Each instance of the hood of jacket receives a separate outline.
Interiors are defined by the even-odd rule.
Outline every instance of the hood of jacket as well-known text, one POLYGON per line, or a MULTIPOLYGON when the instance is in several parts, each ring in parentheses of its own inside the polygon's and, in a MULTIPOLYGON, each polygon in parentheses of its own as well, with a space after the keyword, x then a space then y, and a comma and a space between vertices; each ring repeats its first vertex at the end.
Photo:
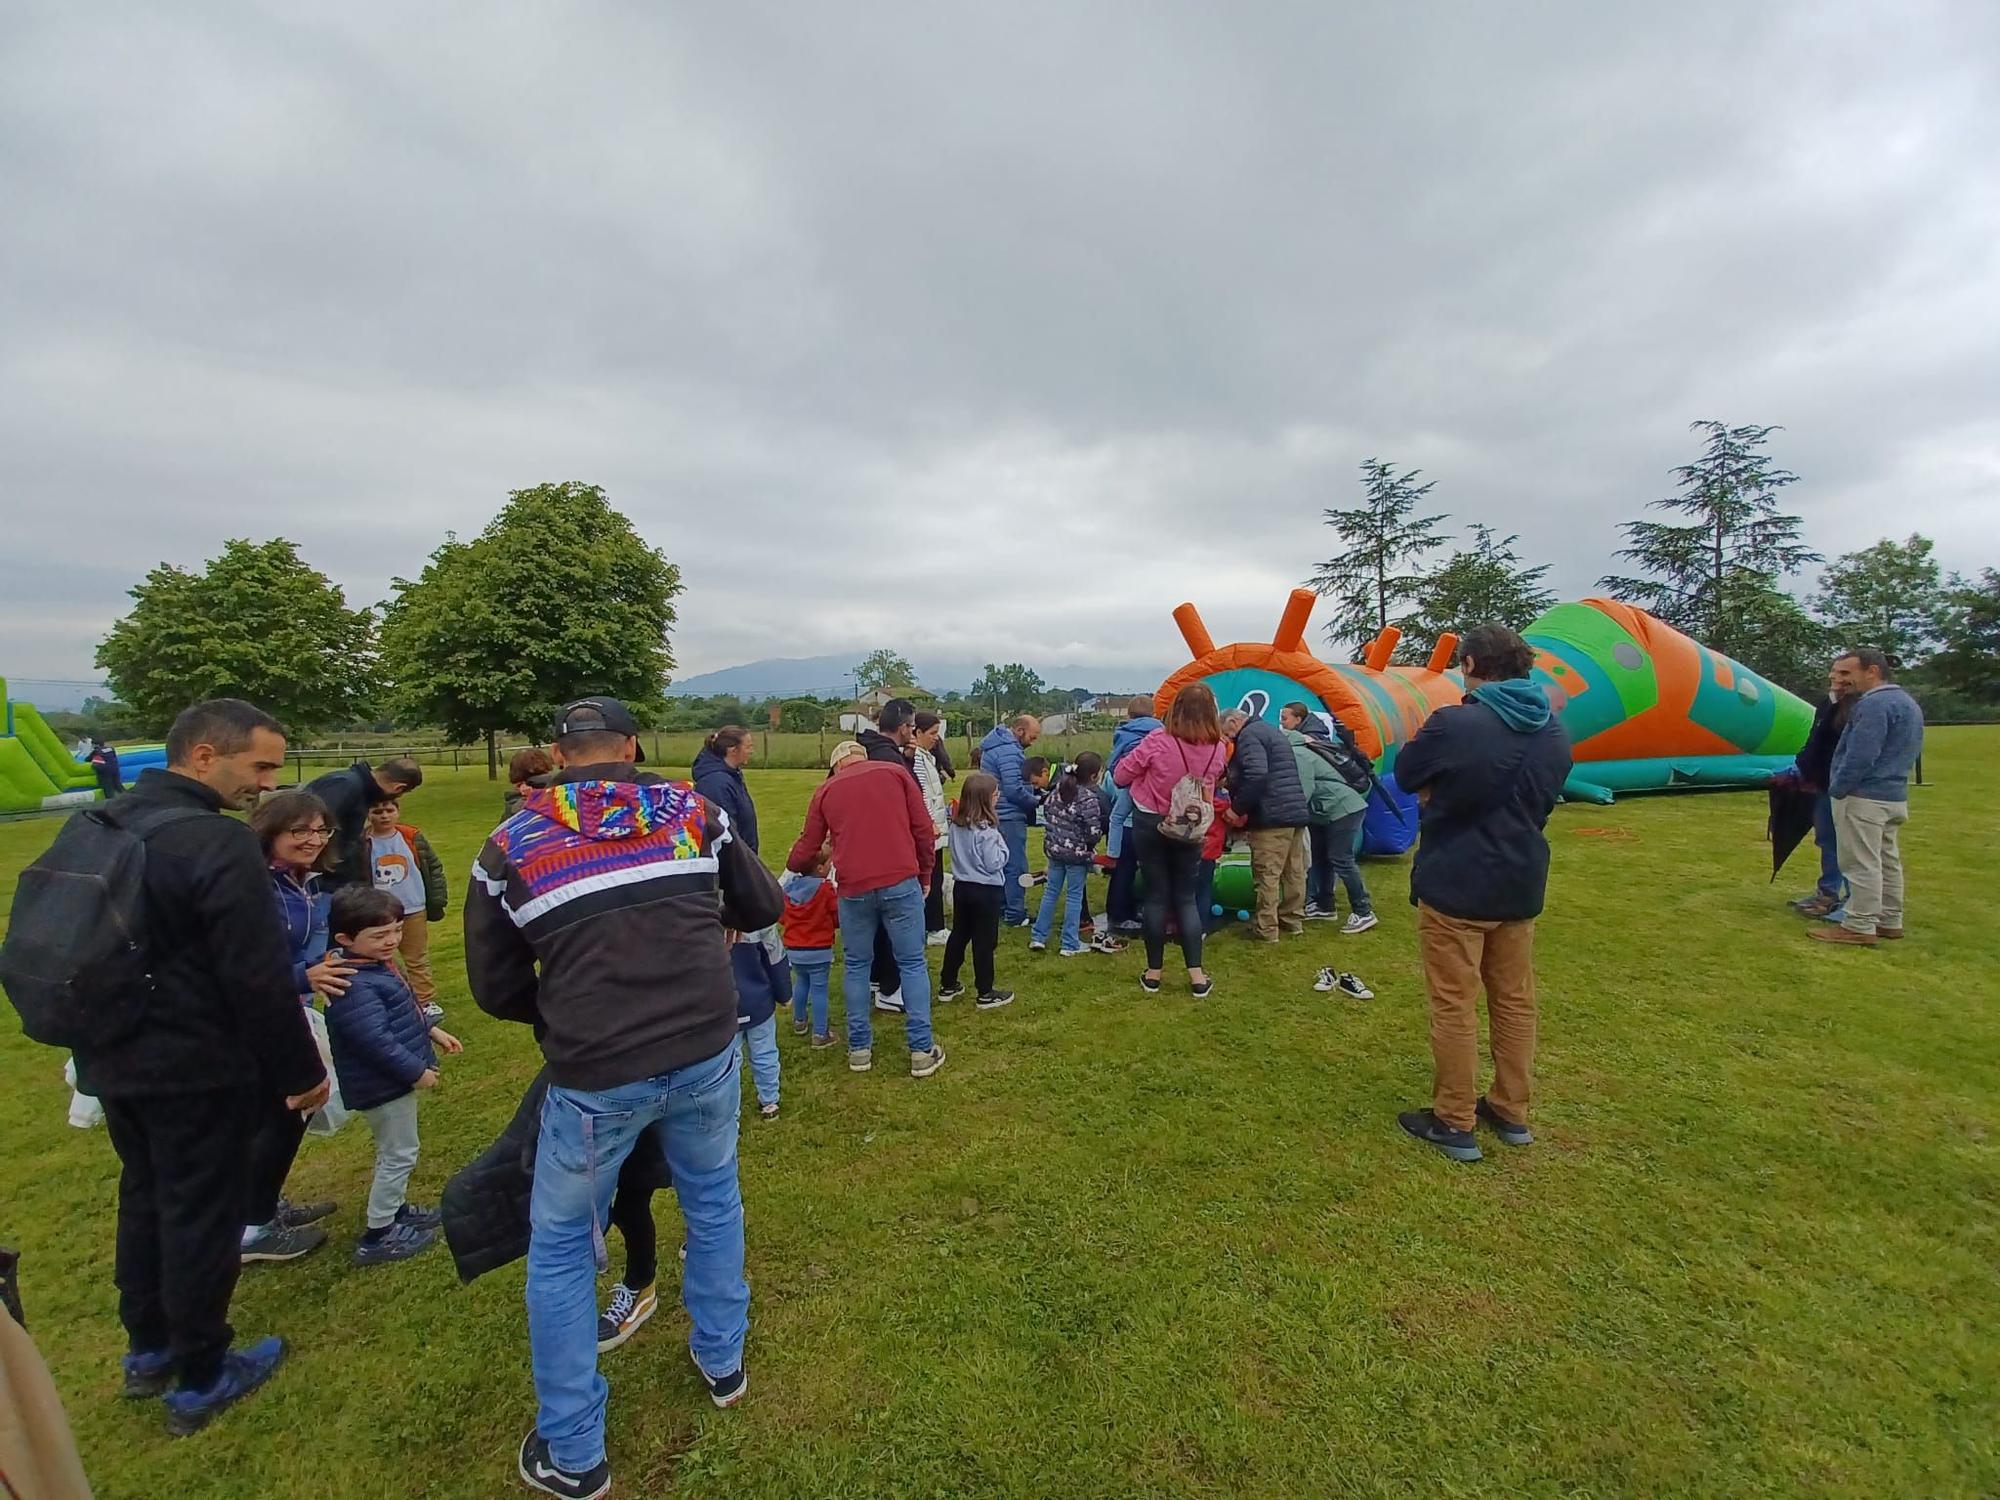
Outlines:
POLYGON ((1123 721, 1114 730, 1112 759, 1117 759, 1134 747, 1154 730, 1163 727, 1160 719, 1149 715, 1123 721))
POLYGON ((1530 679, 1519 678, 1502 681, 1484 683, 1467 696, 1492 709, 1508 728, 1518 733, 1535 733, 1542 729, 1553 715, 1550 704, 1542 688, 1530 679))
MULTIPOLYGON (((699 797, 689 785, 662 781, 643 782, 589 777, 555 782, 548 787, 530 791, 523 799, 523 811, 533 813, 596 842, 637 838, 686 819, 699 797)), ((590 772, 629 768, 587 767, 580 770, 590 772)))
POLYGON ((744 779, 740 768, 730 764, 725 757, 705 747, 696 756, 692 765, 690 779, 698 784, 705 776, 718 773, 726 775, 741 783, 744 779))
POLYGON ((812 901, 822 887, 827 883, 825 878, 805 873, 788 871, 779 877, 780 886, 787 899, 795 904, 803 905, 812 901))

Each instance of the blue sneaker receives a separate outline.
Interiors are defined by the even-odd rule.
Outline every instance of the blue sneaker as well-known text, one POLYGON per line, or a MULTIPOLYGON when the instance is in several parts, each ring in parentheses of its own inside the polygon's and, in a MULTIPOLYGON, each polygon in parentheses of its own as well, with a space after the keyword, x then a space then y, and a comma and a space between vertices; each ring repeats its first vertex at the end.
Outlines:
POLYGON ((1438 1119, 1430 1109, 1400 1113, 1397 1122, 1405 1132, 1418 1140, 1430 1145, 1452 1160, 1464 1163, 1478 1162, 1484 1158, 1472 1132, 1454 1129, 1438 1119))
POLYGON ((174 1359, 170 1351, 155 1352, 132 1352, 123 1356, 121 1363, 124 1380, 122 1395, 127 1400, 153 1399, 164 1395, 173 1387, 174 1359))
POLYGON ((396 1223, 407 1225, 419 1229, 434 1229, 441 1226, 442 1216, 440 1210, 406 1202, 396 1213, 396 1223))
POLYGON ((1478 1120, 1487 1124, 1504 1143, 1514 1147, 1523 1147, 1533 1144, 1534 1138, 1527 1126, 1507 1120, 1496 1111, 1485 1096, 1481 1095, 1477 1100, 1475 1113, 1478 1120))
POLYGON ((1844 902, 1823 915, 1821 919, 1824 923, 1837 926, 1844 924, 1845 911, 1844 902))
POLYGON ((232 1350, 225 1355, 222 1370, 213 1385, 204 1390, 176 1390, 165 1393, 166 1427, 173 1436, 187 1436, 199 1430, 224 1409, 254 1392, 270 1379, 286 1356, 287 1346, 282 1338, 271 1337, 239 1350, 232 1350))

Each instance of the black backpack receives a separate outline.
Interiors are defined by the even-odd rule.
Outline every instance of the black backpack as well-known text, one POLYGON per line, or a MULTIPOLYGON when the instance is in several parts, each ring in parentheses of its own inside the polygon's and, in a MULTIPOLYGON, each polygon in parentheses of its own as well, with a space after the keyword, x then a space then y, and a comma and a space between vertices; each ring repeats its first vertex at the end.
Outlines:
POLYGON ((129 1037, 143 1021, 155 986, 147 946, 144 888, 147 837, 174 822, 210 815, 193 808, 160 806, 125 798, 71 816, 48 849, 22 873, 15 893, 7 936, 0 946, 0 983, 20 1016, 23 1031, 32 1041, 85 1053, 129 1037))
POLYGON ((1307 744, 1312 751, 1332 766, 1350 788, 1364 796, 1368 795, 1376 782, 1374 768, 1366 755, 1361 752, 1349 728, 1337 718, 1333 720, 1336 740, 1329 741, 1308 737, 1307 744))

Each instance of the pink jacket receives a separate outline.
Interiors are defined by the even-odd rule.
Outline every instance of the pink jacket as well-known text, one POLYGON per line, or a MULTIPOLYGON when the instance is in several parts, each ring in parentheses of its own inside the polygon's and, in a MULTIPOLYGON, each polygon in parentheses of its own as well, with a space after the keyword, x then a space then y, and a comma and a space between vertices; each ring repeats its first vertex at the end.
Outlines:
POLYGON ((1174 786, 1186 775, 1197 776, 1211 793, 1227 762, 1227 742, 1205 747, 1178 740, 1163 728, 1154 730, 1120 760, 1112 775, 1115 784, 1130 788, 1137 808, 1156 815, 1167 811, 1174 786))

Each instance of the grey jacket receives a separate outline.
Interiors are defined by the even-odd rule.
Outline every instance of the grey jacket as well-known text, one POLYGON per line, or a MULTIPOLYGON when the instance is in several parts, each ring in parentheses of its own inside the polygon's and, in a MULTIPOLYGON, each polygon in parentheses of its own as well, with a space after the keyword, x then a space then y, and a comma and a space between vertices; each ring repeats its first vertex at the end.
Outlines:
POLYGON ((1857 797, 1888 802, 1906 802, 1908 778, 1923 748, 1923 715, 1916 701, 1900 686, 1886 682, 1857 698, 1832 759, 1828 783, 1828 794, 1835 798, 1857 797))
POLYGON ((996 827, 985 825, 966 827, 953 822, 948 826, 949 848, 952 873, 957 882, 998 886, 1004 883, 1007 858, 1007 845, 1004 837, 996 827))

